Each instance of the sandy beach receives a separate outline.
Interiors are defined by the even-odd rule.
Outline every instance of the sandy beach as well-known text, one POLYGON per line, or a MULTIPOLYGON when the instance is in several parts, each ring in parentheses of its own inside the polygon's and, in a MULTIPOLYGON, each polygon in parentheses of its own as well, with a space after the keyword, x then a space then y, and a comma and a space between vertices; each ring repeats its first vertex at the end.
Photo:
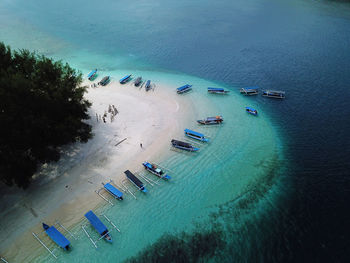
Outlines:
MULTIPOLYGON (((183 125, 189 119, 193 118, 192 104, 189 99, 182 96, 177 96, 175 91, 176 87, 168 87, 163 84, 156 83, 155 89, 147 92, 134 86, 130 83, 121 86, 117 80, 113 80, 106 86, 91 87, 91 82, 87 81, 83 84, 89 86, 86 96, 92 103, 90 114, 91 118, 88 122, 93 126, 94 137, 85 144, 78 143, 64 147, 62 157, 57 163, 51 163, 43 166, 28 189, 24 191, 19 189, 0 186, 3 193, 0 211, 0 253, 11 262, 27 262, 33 260, 35 254, 44 252, 44 248, 32 237, 32 232, 42 233, 41 221, 51 224, 58 220, 69 228, 78 223, 86 211, 96 208, 101 202, 105 202, 94 191, 100 188, 102 183, 111 180, 117 182, 125 178, 123 172, 127 169, 137 172, 143 169, 141 163, 146 160, 159 162, 169 153, 170 141, 173 136, 182 135, 183 125), (108 112, 109 105, 114 105, 118 112, 113 119, 112 114, 108 112), (105 124, 101 117, 107 112, 105 124)), ((126 198, 132 198, 129 194, 126 198)))

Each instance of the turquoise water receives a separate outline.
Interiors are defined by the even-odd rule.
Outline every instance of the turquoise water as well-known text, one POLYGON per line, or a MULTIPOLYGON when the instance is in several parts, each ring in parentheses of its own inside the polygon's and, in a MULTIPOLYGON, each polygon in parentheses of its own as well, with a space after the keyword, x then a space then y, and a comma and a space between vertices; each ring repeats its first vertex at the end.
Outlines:
MULTIPOLYGON (((199 118, 220 113, 226 121, 221 127, 198 127, 194 120, 186 128, 192 128, 208 135, 212 139, 208 145, 204 145, 199 153, 189 154, 169 151, 157 161, 171 170, 173 179, 169 182, 161 182, 160 186, 150 187, 148 195, 138 194, 138 201, 128 197, 114 207, 102 206, 96 211, 107 214, 123 233, 112 232, 115 243, 98 242, 99 249, 95 250, 78 225, 73 228, 79 235, 78 240, 72 242, 73 250, 68 253, 59 253, 60 262, 121 262, 135 256, 135 261, 189 261, 209 258, 231 261, 233 257, 244 262, 244 256, 259 243, 269 238, 258 227, 280 207, 283 186, 283 175, 288 164, 285 159, 281 133, 275 122, 269 119, 269 100, 242 97, 238 92, 240 85, 233 83, 224 83, 232 69, 228 67, 221 82, 213 82, 200 77, 192 76, 191 46, 186 49, 176 36, 185 42, 190 43, 187 35, 182 36, 181 29, 186 30, 178 21, 189 18, 189 13, 174 17, 171 10, 180 6, 167 1, 161 8, 156 1, 147 2, 137 1, 140 5, 124 2, 103 1, 93 8, 82 1, 57 1, 44 6, 42 1, 6 1, 0 4, 1 40, 18 48, 28 48, 37 50, 41 53, 66 61, 86 74, 90 69, 98 67, 100 75, 109 74, 116 79, 128 73, 144 76, 156 83, 166 83, 176 87, 186 83, 193 83, 194 91, 182 98, 196 105, 194 114, 199 118), (232 90, 228 96, 209 95, 206 91, 207 86, 222 87, 232 90), (259 110, 259 117, 250 116, 243 108, 249 105, 259 110), (174 68, 179 62, 181 54, 183 68, 174 68), (144 34, 148 29, 151 35, 144 34), (164 45, 169 47, 165 52, 164 45)), ((202 72, 213 72, 213 65, 209 65, 210 58, 216 55, 212 49, 206 62, 203 57, 197 58, 203 61, 202 72)), ((55 261, 40 247, 36 252, 40 254, 33 262, 46 262, 55 261)), ((261 5, 263 0, 236 10, 250 12, 261 5)), ((205 20, 198 24, 193 18, 188 21, 197 27, 209 26, 205 20)), ((196 34, 191 45, 205 40, 200 34, 196 34)), ((194 5, 181 2, 186 10, 193 10, 194 5)), ((226 26, 230 25, 223 19, 217 23, 226 26)), ((205 45, 214 45, 215 40, 211 39, 205 45)), ((192 28, 188 34, 194 33, 192 28)))

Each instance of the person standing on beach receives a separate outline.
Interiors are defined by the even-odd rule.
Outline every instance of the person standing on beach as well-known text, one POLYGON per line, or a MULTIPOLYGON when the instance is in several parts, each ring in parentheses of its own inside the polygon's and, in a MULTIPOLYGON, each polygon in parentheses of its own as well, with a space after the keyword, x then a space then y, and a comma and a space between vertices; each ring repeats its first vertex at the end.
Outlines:
POLYGON ((141 142, 140 145, 141 149, 143 147, 141 142))

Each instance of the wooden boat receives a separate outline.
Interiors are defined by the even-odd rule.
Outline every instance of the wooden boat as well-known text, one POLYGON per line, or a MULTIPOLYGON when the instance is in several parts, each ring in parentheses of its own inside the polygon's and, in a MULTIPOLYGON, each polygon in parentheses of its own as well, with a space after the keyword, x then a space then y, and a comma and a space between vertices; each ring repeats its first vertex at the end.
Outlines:
POLYGON ((208 87, 208 93, 215 94, 226 94, 230 92, 227 90, 222 89, 224 88, 214 88, 208 87))
POLYGON ((94 227, 99 234, 100 234, 101 238, 104 238, 107 242, 111 243, 113 242, 112 237, 111 237, 107 228, 97 216, 90 210, 90 211, 85 214, 85 216, 93 227, 94 227))
POLYGON ((257 116, 258 113, 257 110, 250 107, 246 107, 246 112, 247 112, 253 115, 257 116))
POLYGON ((88 74, 88 78, 91 82, 91 80, 95 79, 95 78, 97 75, 97 69, 96 69, 92 71, 88 74))
POLYGON ((197 148, 186 142, 183 142, 178 140, 172 139, 171 142, 172 146, 176 148, 188 151, 194 152, 199 150, 199 148, 197 148))
POLYGON ((53 226, 51 226, 51 227, 44 223, 42 223, 42 225, 47 235, 59 246, 65 250, 69 250, 70 248, 70 241, 60 232, 53 226))
POLYGON ((136 78, 135 82, 134 80, 134 84, 137 88, 142 82, 142 77, 137 77, 139 78, 136 78))
POLYGON ((186 84, 187 85, 182 86, 178 88, 177 87, 177 92, 178 94, 182 94, 187 92, 191 90, 192 90, 192 85, 186 84))
POLYGON ((205 138, 204 134, 187 129, 184 130, 186 136, 196 140, 198 140, 202 142, 207 142, 210 140, 206 138, 205 138))
POLYGON ((211 125, 220 124, 224 121, 223 120, 222 116, 217 116, 213 117, 207 117, 206 119, 202 120, 197 120, 198 123, 204 125, 211 125))
POLYGON ((147 192, 147 190, 144 185, 142 181, 141 181, 133 174, 128 170, 127 170, 124 172, 126 176, 132 184, 133 184, 141 191, 145 193, 147 192))
POLYGON ((123 193, 116 188, 115 186, 110 183, 106 183, 108 184, 103 184, 104 187, 107 192, 108 192, 114 197, 119 200, 123 200, 123 193))
POLYGON ((158 176, 158 177, 167 180, 172 178, 168 175, 160 168, 156 165, 148 162, 143 162, 142 164, 146 170, 155 175, 158 176))
POLYGON ((151 89, 151 81, 149 80, 148 79, 145 85, 145 90, 147 91, 151 89))
POLYGON ((262 97, 263 96, 273 98, 284 99, 285 97, 285 92, 283 91, 265 90, 267 91, 263 91, 262 97))
POLYGON ((119 82, 122 84, 124 84, 130 80, 132 75, 131 74, 129 75, 124 76, 122 79, 121 78, 119 82))
POLYGON ((245 88, 241 88, 240 93, 247 96, 256 95, 258 94, 258 89, 260 88, 256 87, 247 87, 245 88))
POLYGON ((110 81, 110 76, 105 76, 98 84, 103 86, 107 85, 110 81))

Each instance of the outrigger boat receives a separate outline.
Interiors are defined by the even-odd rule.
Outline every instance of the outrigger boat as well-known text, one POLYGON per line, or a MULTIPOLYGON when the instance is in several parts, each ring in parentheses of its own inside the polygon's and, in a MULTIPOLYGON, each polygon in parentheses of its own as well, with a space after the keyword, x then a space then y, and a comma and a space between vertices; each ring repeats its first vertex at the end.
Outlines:
POLYGON ((147 192, 147 190, 142 182, 143 181, 141 181, 133 174, 128 170, 127 170, 124 172, 126 176, 132 184, 133 184, 141 191, 145 193, 147 192))
POLYGON ((202 142, 207 142, 210 140, 206 138, 205 138, 204 134, 187 129, 184 130, 186 136, 196 140, 198 140, 202 142))
POLYGON ((97 216, 90 210, 90 211, 85 214, 85 216, 91 224, 96 230, 100 235, 102 239, 103 237, 107 242, 111 243, 113 242, 112 238, 109 234, 109 232, 107 228, 97 216))
POLYGON ((258 94, 258 89, 260 88, 256 87, 247 87, 245 88, 241 88, 240 93, 247 96, 256 95, 258 94))
POLYGON ((247 112, 253 115, 257 116, 258 113, 257 110, 250 107, 246 107, 246 112, 247 112))
POLYGON ((145 90, 147 91, 151 89, 151 80, 147 80, 146 84, 145 85, 145 90))
POLYGON ((42 225, 47 235, 59 246, 65 250, 69 250, 70 248, 70 241, 60 232, 53 226, 51 226, 51 227, 44 223, 42 223, 42 225))
POLYGON ((107 85, 110 81, 110 76, 105 76, 98 84, 103 86, 107 85))
POLYGON ((88 78, 90 81, 94 79, 97 75, 97 69, 96 69, 92 71, 88 74, 88 78))
POLYGON ((188 151, 194 152, 199 150, 199 148, 197 148, 186 142, 183 142, 178 140, 172 139, 171 142, 172 146, 176 148, 188 151))
POLYGON ((122 84, 124 84, 129 81, 132 75, 130 74, 131 75, 127 75, 121 79, 120 80, 119 82, 122 84))
POLYGON ((114 186, 110 183, 104 184, 102 183, 106 191, 108 192, 114 197, 119 200, 123 200, 123 193, 120 191, 114 186))
POLYGON ((204 125, 211 125, 220 124, 224 121, 223 120, 222 116, 217 116, 213 117, 207 117, 206 119, 202 120, 197 120, 198 123, 204 125))
POLYGON ((214 88, 208 87, 208 93, 215 94, 226 94, 230 92, 227 90, 222 89, 224 88, 214 88))
POLYGON ((137 88, 142 82, 142 77, 137 77, 139 78, 136 78, 135 82, 134 80, 134 84, 137 88))
POLYGON ((180 94, 185 93, 191 90, 192 90, 192 85, 187 84, 178 88, 177 89, 177 93, 180 94))
POLYGON ((265 92, 264 90, 262 96, 264 96, 272 98, 284 99, 285 97, 285 93, 284 91, 280 91, 266 90, 265 92))
POLYGON ((162 169, 158 167, 154 164, 148 162, 144 162, 142 163, 145 169, 151 173, 161 178, 166 180, 171 179, 171 177, 165 173, 162 169))

